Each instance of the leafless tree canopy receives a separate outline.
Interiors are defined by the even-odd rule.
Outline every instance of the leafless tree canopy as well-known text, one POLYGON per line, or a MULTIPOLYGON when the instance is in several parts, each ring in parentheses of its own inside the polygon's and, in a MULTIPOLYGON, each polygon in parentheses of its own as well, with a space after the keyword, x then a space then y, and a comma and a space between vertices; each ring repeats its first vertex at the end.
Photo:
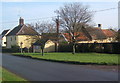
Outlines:
POLYGON ((83 24, 86 24, 90 22, 92 18, 92 14, 91 11, 87 10, 90 8, 87 6, 85 6, 80 3, 69 3, 71 4, 66 4, 58 10, 54 11, 60 16, 61 20, 59 21, 61 21, 61 25, 66 28, 69 32, 73 34, 75 32, 81 31, 80 30, 83 26, 83 24))
POLYGON ((56 32, 55 23, 51 23, 47 21, 41 21, 43 22, 39 22, 32 24, 29 25, 33 27, 33 29, 35 29, 38 33, 42 34, 40 33, 55 33, 56 32))
POLYGON ((80 3, 69 3, 71 4, 66 4, 58 10, 54 11, 60 16, 61 19, 60 20, 61 27, 62 25, 70 34, 72 38, 73 48, 73 55, 75 52, 75 45, 77 37, 79 37, 80 34, 78 33, 75 35, 75 33, 80 31, 82 31, 80 30, 87 25, 85 24, 89 24, 87 23, 91 22, 92 18, 92 14, 93 15, 91 11, 89 11, 89 7, 87 6, 85 6, 80 3))

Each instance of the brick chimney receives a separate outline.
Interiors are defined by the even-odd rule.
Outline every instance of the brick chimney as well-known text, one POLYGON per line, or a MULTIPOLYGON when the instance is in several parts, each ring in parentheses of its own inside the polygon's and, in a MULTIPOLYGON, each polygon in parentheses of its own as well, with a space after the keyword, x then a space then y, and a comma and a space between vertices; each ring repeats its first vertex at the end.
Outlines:
POLYGON ((98 24, 98 27, 101 28, 102 28, 102 24, 98 24))
POLYGON ((24 25, 24 19, 20 17, 19 21, 19 25, 24 25))

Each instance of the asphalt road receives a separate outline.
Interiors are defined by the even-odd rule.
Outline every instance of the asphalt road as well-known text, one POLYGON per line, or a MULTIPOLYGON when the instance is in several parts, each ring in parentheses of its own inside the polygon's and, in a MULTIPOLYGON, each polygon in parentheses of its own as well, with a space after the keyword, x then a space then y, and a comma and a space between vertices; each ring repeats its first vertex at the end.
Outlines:
POLYGON ((87 68, 84 66, 71 64, 67 64, 52 62, 36 60, 27 58, 20 57, 14 56, 9 55, 11 54, 3 54, 2 57, 2 66, 12 72, 13 72, 18 75, 30 81, 118 81, 118 73, 116 72, 104 71, 95 69, 87 68))

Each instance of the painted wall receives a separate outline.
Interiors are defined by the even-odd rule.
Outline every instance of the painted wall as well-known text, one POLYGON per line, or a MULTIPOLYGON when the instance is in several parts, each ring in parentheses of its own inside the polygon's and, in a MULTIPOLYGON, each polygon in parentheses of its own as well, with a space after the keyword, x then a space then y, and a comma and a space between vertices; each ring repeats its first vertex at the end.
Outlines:
MULTIPOLYGON (((55 43, 53 41, 49 40, 45 43, 44 52, 55 52, 55 43)), ((41 52, 41 50, 40 46, 35 46, 34 44, 33 49, 33 51, 36 52, 41 52)))
POLYGON ((94 42, 101 43, 106 43, 117 42, 116 40, 115 42, 115 38, 106 38, 108 39, 98 40, 86 41, 80 41, 76 43, 96 43, 94 42))
POLYGON ((16 38, 18 38, 18 42, 17 42, 20 47, 21 45, 20 43, 22 42, 24 44, 22 44, 22 48, 27 47, 29 47, 27 48, 31 47, 31 44, 36 42, 38 38, 36 37, 38 36, 34 36, 24 35, 20 35, 16 38))
POLYGON ((6 39, 7 45, 6 43, 7 48, 11 48, 12 45, 17 45, 17 42, 18 40, 16 36, 7 36, 6 39))
POLYGON ((23 43, 22 46, 22 48, 28 47, 27 48, 31 47, 31 44, 35 42, 38 38, 38 36, 34 36, 24 35, 18 35, 16 36, 7 36, 7 48, 11 48, 12 45, 17 45, 21 47, 21 41, 23 43))
POLYGON ((53 41, 49 40, 45 43, 44 52, 54 52, 55 50, 55 43, 53 41))
POLYGON ((6 36, 5 35, 2 39, 2 47, 6 47, 6 43, 5 45, 6 40, 6 36))
POLYGON ((11 31, 9 30, 2 39, 2 47, 6 47, 6 44, 4 43, 8 42, 6 40, 6 35, 11 31))
POLYGON ((33 48, 33 52, 41 52, 41 47, 36 45, 36 47, 34 44, 33 48))

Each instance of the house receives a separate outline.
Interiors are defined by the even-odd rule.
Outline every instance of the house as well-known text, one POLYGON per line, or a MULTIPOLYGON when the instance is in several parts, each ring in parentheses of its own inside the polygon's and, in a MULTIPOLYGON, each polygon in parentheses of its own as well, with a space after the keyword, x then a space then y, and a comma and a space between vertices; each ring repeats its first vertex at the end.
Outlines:
MULTIPOLYGON (((101 29, 101 24, 98 24, 98 27, 92 27, 82 28, 80 32, 75 32, 74 35, 77 36, 78 33, 79 35, 80 36, 76 37, 76 41, 78 43, 106 43, 113 42, 113 41, 115 38, 115 31, 110 30, 106 29, 101 29)), ((72 40, 72 38, 69 33, 63 33, 63 35, 66 41, 71 42, 72 40)))
POLYGON ((44 52, 53 52, 57 51, 58 41, 59 43, 59 44, 67 41, 65 39, 62 35, 63 34, 59 34, 59 35, 56 33, 42 33, 41 38, 42 39, 40 39, 33 44, 33 51, 36 52, 41 52, 41 46, 44 46, 44 52))
POLYGON ((94 27, 82 28, 82 32, 91 40, 86 43, 104 43, 106 38, 106 37, 101 28, 101 25, 99 23, 98 27, 94 27))
MULTIPOLYGON (((80 35, 76 38, 76 42, 82 42, 80 43, 84 42, 82 43, 87 42, 91 40, 82 32, 76 32, 74 35, 76 36, 78 34, 80 35)), ((72 42, 72 36, 71 38, 70 33, 64 33, 62 34, 66 41, 68 42, 72 42)))
POLYGON ((20 47, 21 48, 26 48, 24 47, 30 48, 34 42, 36 42, 40 37, 40 35, 33 29, 31 29, 33 28, 24 24, 24 19, 20 17, 19 21, 19 25, 17 26, 7 34, 6 38, 7 42, 7 48, 10 48, 15 45, 20 47))
POLYGON ((2 35, 2 47, 6 47, 6 36, 10 31, 10 29, 6 30, 4 30, 1 35, 2 35))
POLYGON ((41 52, 42 47, 44 47, 44 52, 54 52, 55 50, 55 42, 49 39, 43 39, 41 38, 40 40, 36 41, 33 45, 33 52, 41 52))
POLYGON ((114 30, 110 29, 102 29, 103 32, 107 38, 106 37, 106 42, 115 42, 116 40, 116 32, 114 30))

